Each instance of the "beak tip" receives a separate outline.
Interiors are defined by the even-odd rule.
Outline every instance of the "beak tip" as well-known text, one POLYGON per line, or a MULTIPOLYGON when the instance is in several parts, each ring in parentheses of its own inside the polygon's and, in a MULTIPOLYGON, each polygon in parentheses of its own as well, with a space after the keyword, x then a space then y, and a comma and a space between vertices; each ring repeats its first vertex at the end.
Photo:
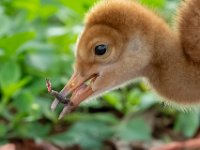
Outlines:
POLYGON ((51 107, 50 107, 52 112, 54 112, 56 108, 59 103, 60 102, 56 99, 55 98, 51 105, 51 107))
POLYGON ((63 119, 66 113, 64 109, 60 114, 58 118, 58 120, 59 120, 63 119))
POLYGON ((64 119, 62 118, 65 116, 60 115, 59 114, 58 120, 64 119))
POLYGON ((74 107, 70 105, 66 105, 63 109, 59 116, 58 120, 59 120, 63 119, 65 115, 71 112, 74 108, 74 107))

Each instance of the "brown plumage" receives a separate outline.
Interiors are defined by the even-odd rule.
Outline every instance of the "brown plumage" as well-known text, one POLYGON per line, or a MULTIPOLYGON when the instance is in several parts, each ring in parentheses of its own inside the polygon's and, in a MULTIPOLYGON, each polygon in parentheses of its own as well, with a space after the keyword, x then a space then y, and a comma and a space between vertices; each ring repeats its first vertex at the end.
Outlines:
POLYGON ((186 0, 182 5, 178 17, 177 29, 173 30, 168 26, 164 20, 146 8, 135 2, 127 0, 103 0, 95 5, 87 14, 85 20, 85 27, 77 42, 76 58, 74 68, 74 75, 60 94, 65 95, 69 91, 73 93, 71 99, 75 107, 84 100, 90 97, 101 95, 105 92, 113 89, 128 83, 133 79, 139 77, 146 77, 155 90, 163 97, 171 101, 184 104, 194 104, 200 102, 200 27, 200 0, 186 0), (90 83, 86 85, 85 81, 90 79, 90 83))

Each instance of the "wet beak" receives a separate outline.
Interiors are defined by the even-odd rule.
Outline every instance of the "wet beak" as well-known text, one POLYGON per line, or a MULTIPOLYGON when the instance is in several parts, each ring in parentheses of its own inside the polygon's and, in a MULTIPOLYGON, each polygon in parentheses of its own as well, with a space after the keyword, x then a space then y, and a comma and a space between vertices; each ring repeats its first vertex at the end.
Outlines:
MULTIPOLYGON (((94 82, 97 76, 98 75, 93 75, 88 78, 83 78, 85 77, 80 76, 80 74, 76 73, 74 73, 69 81, 64 87, 61 91, 60 94, 61 95, 64 97, 69 97, 67 96, 71 95, 69 104, 65 105, 64 108, 59 117, 59 119, 63 118, 64 115, 70 112, 76 108, 79 104, 91 95, 92 95, 94 91, 92 90, 91 86, 92 82, 94 82)), ((52 104, 51 107, 52 111, 54 111, 59 103, 60 103, 59 100, 55 99, 52 104)))

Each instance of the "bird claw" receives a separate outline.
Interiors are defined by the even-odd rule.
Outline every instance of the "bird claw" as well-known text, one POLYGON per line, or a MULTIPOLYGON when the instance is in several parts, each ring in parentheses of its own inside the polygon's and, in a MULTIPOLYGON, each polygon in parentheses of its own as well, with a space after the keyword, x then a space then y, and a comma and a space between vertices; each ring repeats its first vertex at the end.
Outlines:
POLYGON ((50 80, 46 79, 46 83, 47 89, 49 93, 50 94, 55 97, 55 98, 51 105, 51 110, 54 111, 55 111, 55 110, 60 103, 65 104, 65 105, 62 111, 59 116, 59 119, 62 119, 63 118, 65 114, 70 113, 75 107, 74 108, 73 103, 71 103, 69 98, 67 98, 71 93, 65 89, 67 88, 65 87, 59 92, 52 90, 51 84, 50 80))

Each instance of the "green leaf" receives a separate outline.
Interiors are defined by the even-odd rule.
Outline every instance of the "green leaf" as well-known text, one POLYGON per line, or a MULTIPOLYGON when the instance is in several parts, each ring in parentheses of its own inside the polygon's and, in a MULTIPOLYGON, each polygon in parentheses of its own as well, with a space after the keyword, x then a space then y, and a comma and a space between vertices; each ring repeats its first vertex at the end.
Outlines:
POLYGON ((129 121, 119 125, 116 129, 116 136, 121 139, 127 141, 147 141, 151 139, 151 131, 150 127, 146 121, 142 118, 137 118, 133 119, 129 121))
POLYGON ((27 10, 29 18, 30 19, 35 19, 40 11, 40 0, 29 0, 25 1, 21 0, 14 0, 13 2, 13 6, 14 6, 19 9, 22 9, 27 10))
POLYGON ((185 136, 189 138, 193 136, 194 136, 194 135, 198 129, 199 127, 199 113, 195 112, 186 112, 188 113, 181 112, 183 113, 179 113, 179 116, 178 114, 175 124, 175 128, 174 126, 175 131, 180 132, 182 132, 184 135, 185 136))
POLYGON ((96 0, 79 0, 79 1, 78 3, 74 3, 70 1, 62 0, 60 0, 61 2, 69 8, 76 12, 80 15, 83 16, 86 12, 92 5, 93 3, 94 5, 94 2, 98 1, 96 0))
POLYGON ((6 97, 8 97, 12 96, 19 90, 23 87, 28 83, 29 83, 29 82, 31 79, 31 77, 26 77, 20 80, 16 83, 9 85, 11 86, 6 86, 8 87, 4 89, 4 93, 6 97))
POLYGON ((75 113, 71 113, 71 114, 66 116, 65 119, 65 120, 69 122, 84 121, 89 121, 93 120, 94 122, 94 120, 109 124, 117 124, 119 122, 117 118, 112 114, 108 113, 101 113, 93 114, 85 113, 73 112, 75 113))
POLYGON ((163 0, 150 0, 152 1, 146 0, 141 0, 139 1, 143 4, 145 4, 151 7, 159 8, 163 8, 165 6, 165 2, 167 1, 163 0))
POLYGON ((27 113, 31 111, 32 110, 32 106, 34 99, 34 98, 31 93, 30 91, 24 90, 26 91, 21 91, 14 99, 13 103, 19 112, 25 112, 27 113))
POLYGON ((58 9, 58 8, 53 5, 45 5, 41 6, 43 8, 41 9, 40 10, 40 16, 45 19, 46 19, 55 14, 58 9))
POLYGON ((102 148, 103 141, 110 138, 113 132, 112 132, 111 128, 104 123, 99 121, 87 121, 83 122, 78 122, 73 125, 67 132, 50 137, 50 140, 54 143, 63 146, 71 146, 77 144, 79 144, 83 149, 88 150, 101 150, 102 148))
POLYGON ((51 129, 51 126, 48 124, 41 124, 36 122, 32 122, 30 123, 18 124, 18 125, 15 130, 16 130, 15 132, 16 136, 21 137, 29 138, 38 139, 42 139, 47 138, 48 135, 51 129))
POLYGON ((122 101, 122 97, 120 93, 118 92, 111 92, 109 93, 108 93, 105 95, 103 97, 109 105, 113 106, 114 108, 118 110, 122 110, 123 108, 121 101, 122 101))
POLYGON ((35 36, 35 32, 22 32, 20 33, 16 33, 12 35, 5 37, 0 38, 0 48, 5 50, 5 53, 9 56, 16 56, 16 51, 17 53, 18 48, 28 41, 32 40, 35 36))
POLYGON ((140 101, 142 95, 142 91, 141 93, 138 89, 134 89, 128 93, 127 98, 127 103, 132 106, 138 104, 140 101))
POLYGON ((59 65, 60 60, 58 56, 60 56, 59 55, 53 52, 44 51, 40 52, 42 51, 38 52, 29 53, 26 57, 26 65, 30 67, 27 67, 27 69, 32 73, 30 74, 34 74, 38 75, 39 74, 45 76, 48 74, 53 73, 51 74, 59 72, 59 65))
POLYGON ((3 90, 6 90, 6 88, 15 83, 20 79, 21 73, 21 69, 17 62, 13 61, 8 61, 3 63, 2 63, 0 67, 0 85, 2 89, 3 87, 3 90))
POLYGON ((58 121, 57 117, 58 119, 58 115, 55 113, 54 113, 50 110, 50 106, 52 102, 52 101, 49 97, 49 99, 41 97, 37 97, 35 100, 35 106, 39 107, 37 108, 40 112, 41 114, 45 116, 45 118, 47 118, 51 120, 52 122, 56 122, 58 121))
MULTIPOLYGON (((32 95, 36 95, 37 96, 39 94, 45 92, 43 91, 47 91, 46 87, 45 84, 46 86, 45 79, 46 78, 40 78, 42 77, 38 78, 34 78, 33 82, 30 83, 28 87, 27 85, 27 89, 31 91, 32 95)), ((55 88, 56 86, 55 81, 54 83, 53 81, 52 86, 53 84, 55 88)))
POLYGON ((1 123, 0 124, 0 138, 6 136, 6 134, 8 130, 6 125, 1 123))
POLYGON ((158 102, 158 98, 156 94, 151 91, 149 92, 143 93, 142 97, 141 95, 141 100, 137 107, 139 107, 137 108, 141 111, 144 111, 148 109, 154 105, 158 102))
POLYGON ((1 21, 0 28, 0 36, 8 34, 10 31, 11 25, 12 25, 11 21, 9 17, 5 15, 0 13, 0 23, 1 21))

